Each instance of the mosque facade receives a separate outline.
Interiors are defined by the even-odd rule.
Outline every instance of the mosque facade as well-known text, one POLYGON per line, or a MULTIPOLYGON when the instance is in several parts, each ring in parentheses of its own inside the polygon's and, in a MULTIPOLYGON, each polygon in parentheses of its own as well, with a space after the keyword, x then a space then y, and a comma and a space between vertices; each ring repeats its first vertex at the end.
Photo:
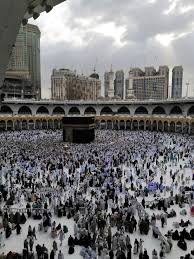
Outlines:
POLYGON ((40 101, 18 100, 5 99, 1 107, 0 114, 0 130, 7 130, 38 129, 62 129, 62 119, 64 115, 77 116, 94 115, 98 128, 105 129, 109 129, 140 130, 163 131, 172 132, 176 132, 194 134, 194 99, 188 99, 161 101, 151 101, 147 102, 143 101, 134 102, 120 101, 84 101, 68 101, 66 102, 62 101, 44 100, 40 101))

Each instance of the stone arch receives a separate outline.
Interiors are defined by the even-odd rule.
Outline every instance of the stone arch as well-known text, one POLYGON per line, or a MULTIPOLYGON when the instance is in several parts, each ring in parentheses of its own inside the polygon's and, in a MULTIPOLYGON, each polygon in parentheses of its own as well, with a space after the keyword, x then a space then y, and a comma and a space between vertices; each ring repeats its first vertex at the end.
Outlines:
POLYGON ((116 119, 113 123, 113 128, 114 130, 118 130, 119 128, 119 121, 117 120, 116 119))
POLYGON ((27 120, 22 120, 21 126, 22 128, 22 130, 27 130, 28 128, 28 124, 27 120))
POLYGON ((5 114, 13 114, 13 110, 8 106, 7 105, 3 105, 2 107, 1 105, 0 113, 5 114))
POLYGON ((144 130, 144 120, 140 120, 139 123, 139 130, 144 130))
POLYGON ((4 120, 0 120, 0 131, 5 131, 6 129, 6 122, 4 120))
POLYGON ((28 124, 29 130, 33 130, 34 128, 34 122, 31 118, 31 120, 29 120, 28 124))
POLYGON ((105 120, 101 120, 100 123, 100 129, 106 129, 106 121, 105 120))
POLYGON ((187 114, 188 115, 194 115, 194 106, 191 106, 188 111, 187 114))
POLYGON ((163 123, 160 119, 160 121, 158 121, 158 131, 162 132, 163 130, 163 123))
POLYGON ((8 120, 7 123, 7 130, 13 130, 13 121, 12 120, 8 120))
POLYGON ((176 124, 176 126, 175 131, 179 133, 183 132, 182 131, 182 124, 179 120, 176 124))
POLYGON ((69 109, 69 113, 67 114, 76 115, 80 115, 80 110, 76 107, 74 106, 69 109))
POLYGON ((188 134, 189 132, 189 124, 190 123, 186 122, 184 123, 183 124, 183 131, 181 131, 185 134, 188 134))
POLYGON ((119 108, 117 112, 119 114, 130 114, 130 110, 125 106, 123 106, 119 108))
POLYGON ((42 125, 41 120, 36 120, 35 124, 35 128, 38 129, 42 129, 42 125))
POLYGON ((58 106, 54 108, 53 111, 53 115, 61 114, 65 114, 65 112, 63 108, 59 106, 58 106))
POLYGON ((131 129, 131 122, 132 121, 128 120, 126 122, 126 129, 129 130, 131 129))
POLYGON ((176 122, 172 121, 170 123, 170 132, 175 132, 175 123, 176 122))
POLYGON ((192 134, 193 136, 194 132, 194 122, 192 122, 190 126, 190 134, 192 134))
POLYGON ((36 114, 49 114, 49 111, 45 106, 41 106, 37 109, 36 114))
POLYGON ((155 119, 152 124, 152 129, 153 131, 157 131, 157 121, 155 119))
POLYGON ((59 124, 57 119, 55 119, 54 122, 54 129, 59 129, 59 124))
POLYGON ((106 114, 113 114, 113 112, 111 108, 107 106, 106 106, 102 108, 100 113, 101 115, 106 114))
POLYGON ((182 110, 179 106, 175 106, 171 109, 170 114, 171 115, 176 114, 180 114, 181 116, 182 112, 182 110))
POLYGON ((155 114, 161 114, 159 115, 163 114, 167 114, 166 113, 164 108, 160 106, 158 106, 154 108, 152 112, 153 116, 155 114))
POLYGON ((145 106, 140 106, 135 110, 135 114, 148 114, 148 112, 147 108, 143 107, 145 106))
POLYGON ((119 123, 119 128, 120 130, 124 130, 125 128, 125 121, 124 120, 120 120, 119 123))
POLYGON ((14 127, 16 131, 21 130, 21 122, 18 120, 17 119, 14 123, 14 127))
POLYGON ((47 129, 48 128, 47 121, 48 120, 43 119, 42 122, 42 129, 47 129))
POLYGON ((150 131, 151 129, 151 122, 152 121, 148 120, 146 122, 146 130, 150 131))
POLYGON ((133 120, 132 123, 132 129, 134 130, 138 130, 138 121, 137 120, 133 120))
POLYGON ((19 108, 18 113, 19 114, 30 114, 31 116, 32 112, 31 109, 27 106, 23 106, 19 108))
POLYGON ((112 121, 111 120, 107 120, 107 129, 112 129, 112 121))
POLYGON ((164 123, 164 131, 167 131, 168 133, 169 129, 168 122, 166 120, 164 123))
POLYGON ((53 122, 53 121, 54 120, 50 119, 48 121, 48 129, 53 129, 53 125, 54 127, 53 122))
POLYGON ((86 108, 84 114, 91 114, 95 115, 96 113, 95 107, 94 109, 92 106, 90 106, 86 108))

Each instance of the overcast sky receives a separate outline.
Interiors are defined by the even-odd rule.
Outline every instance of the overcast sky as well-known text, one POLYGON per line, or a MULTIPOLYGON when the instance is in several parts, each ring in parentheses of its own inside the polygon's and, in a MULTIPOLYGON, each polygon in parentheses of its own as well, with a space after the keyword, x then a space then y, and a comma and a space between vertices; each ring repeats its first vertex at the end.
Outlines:
MULTIPOLYGON (((153 65, 157 67, 160 65, 167 65, 171 68, 175 65, 182 65, 184 69, 184 85, 190 81, 189 94, 194 95, 193 85, 194 79, 194 0, 69 0, 57 6, 48 14, 42 13, 35 22, 32 18, 29 22, 38 25, 41 31, 41 51, 42 95, 44 99, 50 97, 50 78, 53 68, 68 68, 77 70, 78 73, 90 74, 96 65, 97 72, 103 77, 104 70, 109 70, 112 63, 114 70, 123 69, 126 75, 130 67, 137 66, 141 67, 153 65)), ((183 94, 185 95, 185 88, 183 94)))

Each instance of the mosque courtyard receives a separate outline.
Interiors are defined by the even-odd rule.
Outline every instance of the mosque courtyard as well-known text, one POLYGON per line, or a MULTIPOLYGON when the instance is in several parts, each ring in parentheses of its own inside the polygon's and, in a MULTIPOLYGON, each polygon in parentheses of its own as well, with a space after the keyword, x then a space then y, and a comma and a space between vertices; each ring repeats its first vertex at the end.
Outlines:
POLYGON ((61 131, 36 131, 6 132, 0 133, 1 209, 0 221, 1 225, 0 245, 0 258, 70 258, 74 259, 83 258, 89 259, 100 258, 104 259, 119 258, 148 258, 152 259, 163 258, 194 258, 191 252, 194 248, 194 191, 193 169, 194 155, 194 140, 193 136, 172 133, 141 131, 131 131, 97 130, 95 142, 88 144, 75 144, 63 145, 61 131), (43 246, 47 247, 37 253, 37 245, 43 246), (57 244, 57 252, 53 247, 54 239, 57 244), (60 249, 62 254, 58 255, 60 249))

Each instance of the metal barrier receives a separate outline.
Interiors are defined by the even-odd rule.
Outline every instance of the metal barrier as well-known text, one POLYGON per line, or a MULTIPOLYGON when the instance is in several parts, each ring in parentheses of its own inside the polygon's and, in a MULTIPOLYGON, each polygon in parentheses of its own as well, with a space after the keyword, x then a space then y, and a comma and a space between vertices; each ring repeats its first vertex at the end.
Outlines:
POLYGON ((38 211, 41 215, 42 214, 45 212, 51 212, 51 213, 55 211, 52 209, 36 208, 14 208, 7 206, 3 208, 3 212, 6 212, 11 213, 9 212, 16 213, 16 212, 23 213, 27 213, 27 211, 30 211, 31 213, 35 212, 37 213, 38 211))
POLYGON ((166 239, 162 234, 158 227, 154 226, 153 225, 152 229, 154 233, 158 235, 159 240, 165 244, 166 252, 167 253, 171 252, 170 251, 170 245, 166 239))
MULTIPOLYGON (((153 227, 153 231, 156 233, 161 241, 164 242, 166 249, 166 253, 169 253, 170 251, 170 246, 168 242, 164 236, 162 234, 158 227, 154 227, 156 228, 153 227)), ((145 218, 149 218, 150 215, 148 214, 140 202, 136 201, 137 209, 139 209, 141 214, 142 214, 141 216, 145 218)))

